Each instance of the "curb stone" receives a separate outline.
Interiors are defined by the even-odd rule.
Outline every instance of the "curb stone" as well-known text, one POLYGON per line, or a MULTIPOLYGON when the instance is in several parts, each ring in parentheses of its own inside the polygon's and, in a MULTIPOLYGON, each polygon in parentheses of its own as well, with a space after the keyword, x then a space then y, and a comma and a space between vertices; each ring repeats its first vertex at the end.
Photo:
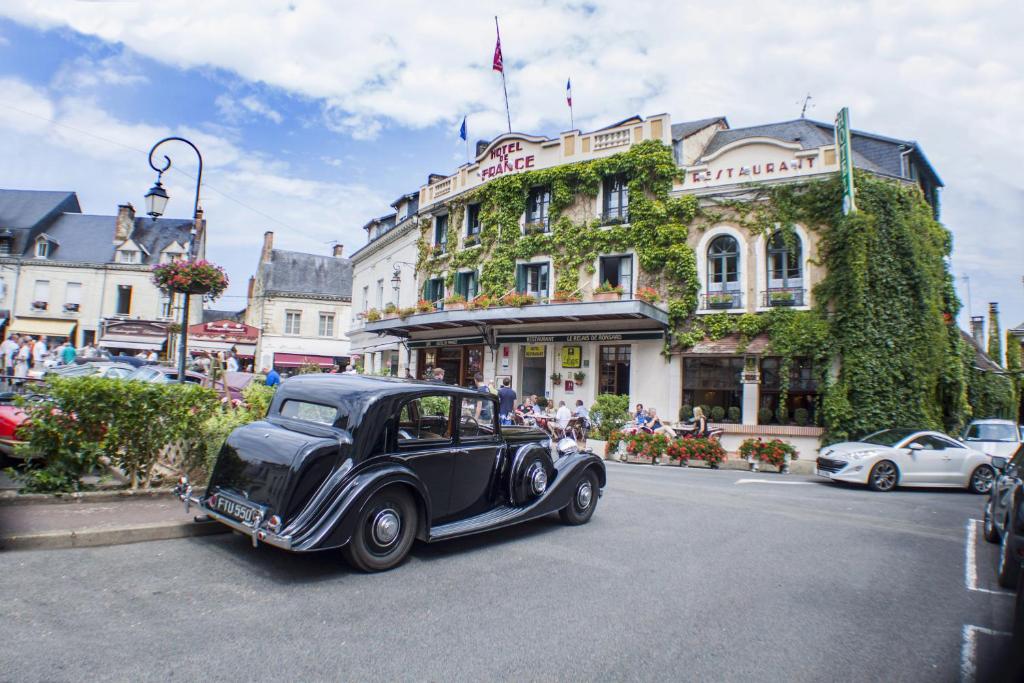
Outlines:
POLYGON ((75 531, 59 531, 23 534, 0 537, 0 549, 7 550, 61 549, 104 546, 218 534, 230 532, 229 527, 214 521, 202 521, 200 522, 160 522, 149 524, 99 529, 83 529, 75 531))
POLYGON ((108 491, 89 491, 69 493, 57 493, 53 494, 37 493, 20 494, 12 491, 0 492, 0 506, 7 505, 22 505, 68 503, 86 503, 105 502, 136 499, 149 499, 170 498, 174 497, 173 487, 154 489, 120 490, 108 491))

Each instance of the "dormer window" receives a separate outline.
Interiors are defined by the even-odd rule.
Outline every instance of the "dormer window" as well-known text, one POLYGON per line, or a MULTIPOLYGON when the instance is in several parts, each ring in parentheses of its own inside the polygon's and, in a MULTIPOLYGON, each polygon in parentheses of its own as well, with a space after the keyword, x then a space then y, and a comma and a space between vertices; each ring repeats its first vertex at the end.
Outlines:
POLYGON ((162 263, 170 263, 179 260, 184 257, 181 252, 164 252, 162 255, 162 263))
POLYGON ((137 250, 130 250, 127 249, 118 251, 118 262, 124 264, 137 264, 141 263, 140 252, 137 250))
POLYGON ((36 258, 40 258, 44 259, 49 257, 50 253, 50 244, 45 238, 41 238, 36 241, 36 249, 35 254, 36 258))

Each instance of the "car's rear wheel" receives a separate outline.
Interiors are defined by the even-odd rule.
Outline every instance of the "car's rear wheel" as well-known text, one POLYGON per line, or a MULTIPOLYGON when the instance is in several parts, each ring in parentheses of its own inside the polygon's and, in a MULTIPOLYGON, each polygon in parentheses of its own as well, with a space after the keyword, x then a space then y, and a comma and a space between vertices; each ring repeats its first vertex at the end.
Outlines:
POLYGON ((991 490, 995 480, 995 472, 993 468, 987 465, 979 465, 974 471, 971 476, 968 488, 972 493, 981 495, 988 494, 991 490))
POLYGON ((403 561, 408 553, 415 538, 418 518, 416 505, 409 494, 401 488, 389 487, 375 494, 361 512, 351 540, 343 549, 344 558, 354 567, 366 572, 377 572, 392 569, 403 561))
POLYGON ((997 578, 1000 586, 1011 589, 1016 588, 1020 578, 1021 568, 1021 561, 1018 551, 1018 543, 1013 532, 1011 519, 1007 519, 1002 535, 997 572, 997 578))
POLYGON ((875 491, 886 492, 893 490, 897 486, 899 474, 896 466, 892 461, 884 460, 875 464, 869 475, 868 482, 869 488, 875 491))
POLYGON ((1000 539, 1000 535, 998 529, 995 525, 993 517, 993 501, 991 496, 985 505, 984 512, 983 533, 985 540, 991 543, 999 543, 1000 539))
POLYGON ((599 496, 599 485, 597 475, 591 470, 587 470, 576 484, 571 502, 559 512, 562 522, 568 525, 581 525, 587 523, 595 512, 599 496))

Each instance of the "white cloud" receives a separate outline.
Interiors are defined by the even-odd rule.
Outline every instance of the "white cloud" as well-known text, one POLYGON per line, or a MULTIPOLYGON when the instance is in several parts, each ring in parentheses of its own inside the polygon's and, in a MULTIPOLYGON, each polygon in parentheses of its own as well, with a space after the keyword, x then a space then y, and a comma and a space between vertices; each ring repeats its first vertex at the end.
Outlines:
MULTIPOLYGON (((630 115, 668 111, 676 121, 725 113, 735 126, 797 117, 803 95, 813 93, 812 117, 828 121, 841 106, 850 105, 855 127, 919 141, 945 180, 944 214, 957 239, 956 265, 964 264, 974 280, 993 283, 990 296, 1003 298, 1016 323, 1024 319, 1019 260, 1019 216, 1024 214, 1024 181, 1015 166, 1024 141, 1024 75, 1018 67, 1020 4, 1014 0, 866 0, 860 3, 739 1, 730 3, 661 2, 596 0, 590 4, 558 5, 540 0, 501 5, 502 35, 514 129, 530 132, 568 129, 563 83, 572 76, 577 127, 592 128, 630 115)), ((0 14, 40 27, 68 27, 162 62, 184 68, 213 66, 235 73, 244 80, 319 102, 327 130, 367 140, 399 130, 448 123, 453 140, 462 115, 468 112, 471 138, 485 138, 504 130, 505 118, 500 76, 489 69, 494 43, 493 7, 468 0, 431 5, 429 13, 413 0, 360 5, 314 0, 292 3, 238 3, 234 0, 169 0, 159 13, 140 3, 93 4, 69 1, 47 3, 3 3, 0 14)), ((235 102, 248 115, 268 115, 235 102)))
POLYGON ((230 122, 235 123, 256 117, 265 118, 276 124, 282 123, 284 119, 281 113, 274 109, 254 95, 247 95, 240 98, 236 98, 223 94, 216 98, 215 103, 220 113, 230 122))
POLYGON ((122 86, 138 85, 148 81, 140 71, 133 56, 128 52, 118 54, 99 59, 86 55, 81 56, 61 66, 53 80, 54 87, 65 90, 88 91, 101 85, 122 86))

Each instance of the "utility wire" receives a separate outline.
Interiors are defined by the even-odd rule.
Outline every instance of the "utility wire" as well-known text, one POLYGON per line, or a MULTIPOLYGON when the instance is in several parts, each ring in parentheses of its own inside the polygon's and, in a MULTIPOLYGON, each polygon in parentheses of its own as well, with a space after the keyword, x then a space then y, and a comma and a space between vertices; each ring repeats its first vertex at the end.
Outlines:
MULTIPOLYGON (((71 130, 83 135, 135 152, 147 157, 147 152, 77 127, 16 107, 0 100, 0 105, 13 111, 45 121, 53 125, 71 130)), ((308 235, 290 225, 248 204, 205 182, 202 187, 213 192, 238 205, 249 210, 282 227, 304 237, 308 235)), ((172 170, 194 181, 195 176, 177 167, 172 166, 172 170)))

